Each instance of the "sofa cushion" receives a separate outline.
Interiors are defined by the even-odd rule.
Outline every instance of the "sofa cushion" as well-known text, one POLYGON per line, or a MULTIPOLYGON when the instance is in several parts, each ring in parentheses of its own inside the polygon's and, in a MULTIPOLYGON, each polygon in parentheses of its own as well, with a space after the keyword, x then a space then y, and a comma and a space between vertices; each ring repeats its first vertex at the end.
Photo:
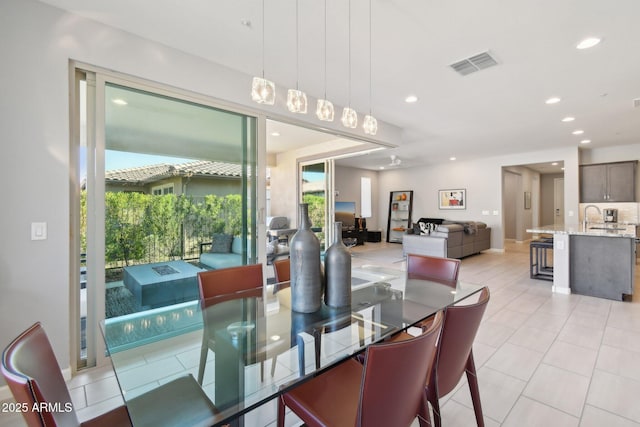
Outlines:
POLYGON ((212 242, 210 252, 213 253, 227 253, 231 252, 231 248, 233 237, 232 235, 220 233, 214 233, 212 237, 212 242))
POLYGON ((200 255, 200 263, 211 269, 218 269, 230 267, 239 266, 242 264, 242 259, 241 255, 230 252, 228 253, 204 253, 200 255))

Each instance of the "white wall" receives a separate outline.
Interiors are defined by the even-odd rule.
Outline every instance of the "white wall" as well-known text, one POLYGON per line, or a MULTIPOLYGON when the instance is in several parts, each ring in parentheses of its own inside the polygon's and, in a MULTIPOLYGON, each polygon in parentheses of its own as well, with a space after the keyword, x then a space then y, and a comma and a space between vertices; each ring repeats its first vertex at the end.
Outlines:
MULTIPOLYGON (((419 167, 380 172, 379 183, 379 200, 388 200, 390 190, 414 190, 414 197, 412 218, 429 217, 442 217, 453 220, 472 220, 485 222, 492 229, 491 238, 491 248, 503 250, 503 227, 501 197, 502 189, 502 167, 506 166, 557 161, 564 161, 565 169, 565 223, 577 223, 578 197, 578 149, 572 147, 541 152, 532 152, 506 156, 495 157, 466 162, 462 161, 449 162, 433 167, 419 167), (467 208, 463 210, 438 210, 438 189, 452 189, 464 187, 467 191, 467 208), (490 215, 481 215, 484 210, 489 211, 490 215), (492 215, 495 210, 499 215, 492 215)), ((383 219, 383 228, 387 225, 388 207, 381 203, 378 210, 378 216, 383 219)))
MULTIPOLYGON (((68 13, 33 0, 1 0, 0 5, 0 94, 0 139, 4 153, 0 165, 0 178, 5 185, 1 218, 3 243, 0 248, 0 343, 3 347, 21 331, 37 320, 42 321, 50 337, 59 361, 63 367, 69 366, 70 354, 69 323, 69 253, 70 229, 69 190, 70 186, 69 165, 69 63, 71 59, 224 100, 235 105, 243 105, 257 112, 260 108, 272 118, 318 123, 314 116, 296 116, 285 109, 285 88, 279 86, 278 105, 264 108, 250 101, 250 76, 240 74, 230 69, 68 13), (47 222, 49 238, 43 241, 30 241, 30 222, 47 222)), ((400 128, 379 122, 378 141, 401 143, 400 128)), ((322 126, 346 132, 337 121, 322 126)), ((360 128, 350 133, 359 137, 365 137, 360 128)))

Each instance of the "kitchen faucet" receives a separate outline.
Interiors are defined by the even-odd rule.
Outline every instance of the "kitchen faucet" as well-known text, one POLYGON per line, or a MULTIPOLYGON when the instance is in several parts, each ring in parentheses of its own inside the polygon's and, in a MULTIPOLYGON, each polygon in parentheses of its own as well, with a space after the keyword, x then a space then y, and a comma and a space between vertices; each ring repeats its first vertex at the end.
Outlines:
POLYGON ((598 206, 591 204, 584 206, 583 221, 583 230, 587 230, 588 223, 587 216, 587 212, 588 208, 592 207, 596 209, 599 215, 600 213, 601 215, 601 211, 598 206))

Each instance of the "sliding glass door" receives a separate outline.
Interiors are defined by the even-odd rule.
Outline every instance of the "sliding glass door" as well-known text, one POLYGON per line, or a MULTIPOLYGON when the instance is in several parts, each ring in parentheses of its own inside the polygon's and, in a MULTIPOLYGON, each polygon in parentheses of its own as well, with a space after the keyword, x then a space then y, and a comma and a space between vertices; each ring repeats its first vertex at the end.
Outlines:
POLYGON ((126 333, 144 334, 145 328, 157 330, 163 326, 163 316, 194 315, 198 296, 196 276, 198 272, 220 267, 221 259, 233 259, 234 266, 255 263, 257 259, 256 189, 257 163, 257 118, 244 113, 221 108, 206 99, 196 99, 188 94, 94 73, 86 72, 84 76, 95 80, 94 96, 89 96, 86 121, 95 124, 95 131, 86 138, 87 150, 80 150, 81 174, 76 206, 80 213, 76 259, 87 260, 81 267, 83 286, 78 286, 79 315, 78 326, 82 338, 79 350, 80 365, 93 365, 102 343, 97 331, 98 321, 121 322, 126 333))

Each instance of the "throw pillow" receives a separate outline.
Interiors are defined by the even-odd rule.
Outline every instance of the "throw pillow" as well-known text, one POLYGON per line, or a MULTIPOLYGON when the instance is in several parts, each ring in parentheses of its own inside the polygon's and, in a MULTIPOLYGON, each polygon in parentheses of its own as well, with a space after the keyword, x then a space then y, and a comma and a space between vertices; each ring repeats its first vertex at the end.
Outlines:
POLYGON ((212 253, 228 253, 231 251, 231 247, 233 236, 228 234, 219 233, 215 233, 212 237, 212 243, 210 251, 212 253))

